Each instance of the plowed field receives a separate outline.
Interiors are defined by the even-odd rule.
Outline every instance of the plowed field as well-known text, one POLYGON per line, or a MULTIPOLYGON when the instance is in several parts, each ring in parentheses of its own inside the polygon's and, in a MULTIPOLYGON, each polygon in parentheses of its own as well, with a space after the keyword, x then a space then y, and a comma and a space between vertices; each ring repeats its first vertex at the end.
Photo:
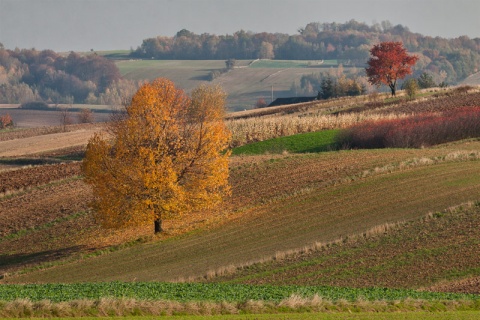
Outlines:
MULTIPOLYGON (((419 150, 368 150, 308 155, 274 157, 257 161, 253 157, 232 159, 232 182, 234 194, 217 217, 222 218, 220 226, 214 216, 188 216, 185 220, 197 227, 211 225, 208 229, 168 241, 155 242, 122 250, 72 264, 61 265, 38 273, 30 273, 19 277, 7 278, 3 281, 52 282, 130 280, 172 280, 180 277, 201 276, 213 269, 220 269, 231 264, 241 264, 263 258, 274 256, 276 252, 301 248, 316 242, 327 242, 338 238, 361 233, 380 224, 404 220, 418 219, 431 211, 441 210, 455 204, 480 198, 480 167, 476 161, 440 162, 436 164, 414 166, 403 170, 398 169, 399 162, 424 155, 434 156, 451 153, 453 149, 443 148, 419 150), (391 163, 392 170, 373 169, 391 163), (369 168, 371 173, 361 178, 369 168)), ((79 245, 78 232, 69 221, 58 223, 57 233, 49 231, 52 237, 62 239, 76 238, 77 248, 70 242, 68 248, 73 251, 92 250, 91 246, 79 245)), ((86 215, 75 218, 87 229, 85 237, 94 236, 94 225, 86 215)), ((173 235, 179 226, 174 221, 166 223, 167 233, 173 235)), ((6 239, 2 244, 9 247, 13 255, 16 251, 14 242, 6 239)), ((59 240, 52 240, 51 247, 59 247, 59 240)), ((183 221, 185 230, 192 230, 183 221)), ((80 185, 76 185, 76 190, 81 190, 80 185)), ((49 250, 45 255, 53 256, 49 250)), ((455 150, 461 146, 455 145, 455 150)))
POLYGON ((12 192, 16 190, 25 189, 49 183, 49 182, 66 178, 78 175, 81 173, 80 167, 80 163, 66 163, 54 165, 34 166, 36 167, 26 168, 19 170, 13 170, 0 172, 0 193, 5 193, 8 191, 12 192))
POLYGON ((248 269, 233 276, 217 279, 216 281, 231 281, 251 284, 300 285, 324 285, 346 287, 389 287, 416 288, 430 285, 438 281, 444 282, 437 286, 433 286, 428 290, 480 293, 478 285, 478 277, 470 278, 478 272, 480 243, 480 207, 471 208, 450 212, 422 221, 418 221, 380 233, 368 239, 361 237, 315 252, 294 254, 282 261, 275 261, 266 265, 248 269), (469 278, 461 281, 455 281, 451 284, 444 283, 448 280, 460 275, 469 278))

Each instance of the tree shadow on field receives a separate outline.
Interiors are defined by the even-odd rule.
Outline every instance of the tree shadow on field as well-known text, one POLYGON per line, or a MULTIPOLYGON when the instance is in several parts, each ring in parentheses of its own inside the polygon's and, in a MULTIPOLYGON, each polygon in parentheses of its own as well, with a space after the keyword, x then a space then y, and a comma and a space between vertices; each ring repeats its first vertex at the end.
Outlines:
POLYGON ((61 161, 56 159, 34 158, 0 158, 0 164, 7 165, 25 166, 32 165, 42 165, 59 163, 61 161))
POLYGON ((5 274, 19 270, 23 268, 38 265, 42 263, 55 261, 69 256, 80 251, 86 247, 83 246, 73 246, 67 248, 30 253, 26 254, 22 253, 14 254, 0 254, 0 280, 5 274))
POLYGON ((189 80, 205 81, 209 81, 210 79, 209 75, 200 75, 196 76, 189 78, 189 80))

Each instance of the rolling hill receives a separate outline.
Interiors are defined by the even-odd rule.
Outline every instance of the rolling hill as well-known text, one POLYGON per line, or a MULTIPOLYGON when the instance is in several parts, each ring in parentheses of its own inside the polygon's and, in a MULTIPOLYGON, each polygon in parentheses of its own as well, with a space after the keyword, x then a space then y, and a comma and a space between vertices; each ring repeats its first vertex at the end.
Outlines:
MULTIPOLYGON (((32 134, 40 140, 44 139, 45 145, 35 142, 39 149, 27 149, 31 142, 23 130, 0 133, 0 144, 15 142, 8 156, 0 157, 0 262, 0 283, 44 283, 124 281, 210 281, 244 283, 353 286, 361 287, 376 286, 400 288, 471 292, 478 280, 478 201, 480 197, 480 141, 473 139, 420 149, 380 149, 327 151, 308 153, 282 152, 232 156, 230 166, 231 197, 215 210, 189 213, 174 220, 165 221, 165 234, 153 237, 151 226, 120 230, 100 229, 87 205, 93 195, 82 180, 79 161, 83 151, 82 145, 69 147, 56 142, 68 140, 71 132, 48 134, 40 130, 32 134)), ((432 95, 414 103, 421 110, 436 107, 451 108, 476 99, 478 93, 451 92, 446 100, 432 95)), ((378 105, 381 113, 408 111, 409 104, 378 105)), ((354 103, 347 112, 353 113, 363 107, 354 103)), ((310 104, 297 114, 304 118, 308 108, 316 108, 310 104)), ((85 132, 86 128, 77 125, 72 131, 85 132)))
POLYGON ((209 74, 213 71, 219 71, 225 68, 225 61, 221 60, 120 60, 115 62, 124 78, 132 80, 152 80, 159 77, 165 77, 174 81, 176 85, 188 92, 195 87, 204 82, 220 85, 228 95, 227 101, 230 111, 237 111, 247 109, 252 109, 258 99, 263 98, 270 103, 272 94, 274 98, 290 96, 290 88, 294 82, 299 82, 302 75, 316 74, 322 71, 327 71, 332 67, 337 67, 337 60, 321 61, 259 60, 238 60, 234 69, 217 77, 213 81, 209 81, 209 74))

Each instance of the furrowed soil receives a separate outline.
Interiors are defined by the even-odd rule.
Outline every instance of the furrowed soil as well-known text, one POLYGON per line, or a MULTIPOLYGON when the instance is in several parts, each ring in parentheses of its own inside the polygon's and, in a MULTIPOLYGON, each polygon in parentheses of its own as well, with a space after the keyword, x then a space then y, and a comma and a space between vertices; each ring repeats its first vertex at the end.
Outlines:
POLYGON ((366 234, 350 239, 346 239, 334 245, 326 246, 315 251, 292 254, 279 261, 255 265, 231 275, 215 279, 215 281, 253 284, 298 285, 324 285, 346 287, 379 287, 420 288, 441 281, 439 285, 425 288, 429 290, 480 294, 478 271, 479 267, 480 233, 480 206, 459 208, 445 212, 440 212, 425 219, 390 228, 390 230, 380 228, 370 236, 366 234), (448 280, 460 276, 468 278, 448 284, 448 280))
MULTIPOLYGON (((453 205, 480 198, 480 167, 477 160, 445 160, 449 154, 459 154, 458 150, 480 150, 480 141, 471 141, 432 149, 412 150, 359 150, 306 155, 267 155, 255 157, 233 157, 231 161, 231 180, 233 195, 217 211, 192 213, 179 219, 165 222, 166 233, 149 242, 150 226, 116 232, 99 228, 86 206, 92 195, 88 187, 79 179, 63 180, 0 199, 1 216, 4 222, 0 239, 1 273, 13 273, 42 262, 76 257, 71 263, 63 262, 42 271, 4 277, 3 282, 61 282, 122 280, 127 281, 165 281, 201 277, 212 272, 273 257, 276 253, 299 249, 317 242, 327 242, 350 235, 361 234, 378 225, 406 220, 415 220, 453 205), (79 259, 80 255, 136 239, 148 242, 87 259, 79 259)), ((396 282, 389 286, 400 286, 396 282)))

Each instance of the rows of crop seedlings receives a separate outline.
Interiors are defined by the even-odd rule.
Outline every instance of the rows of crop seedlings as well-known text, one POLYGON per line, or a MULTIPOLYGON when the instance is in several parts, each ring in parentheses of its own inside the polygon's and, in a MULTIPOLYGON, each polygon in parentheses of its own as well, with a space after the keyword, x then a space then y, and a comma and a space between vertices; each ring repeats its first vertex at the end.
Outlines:
POLYGON ((18 299, 28 299, 32 301, 49 300, 53 302, 69 301, 81 299, 98 299, 107 297, 114 298, 132 298, 142 300, 204 301, 219 301, 235 302, 253 300, 273 301, 278 302, 295 294, 304 297, 312 297, 317 294, 323 298, 334 301, 341 299, 356 301, 360 299, 371 301, 380 300, 389 301, 410 299, 433 300, 471 300, 480 301, 480 295, 426 292, 398 289, 374 288, 345 288, 321 286, 285 286, 226 284, 176 283, 143 282, 139 283, 109 282, 107 283, 48 284, 8 285, 0 285, 0 301, 10 301, 18 299))

